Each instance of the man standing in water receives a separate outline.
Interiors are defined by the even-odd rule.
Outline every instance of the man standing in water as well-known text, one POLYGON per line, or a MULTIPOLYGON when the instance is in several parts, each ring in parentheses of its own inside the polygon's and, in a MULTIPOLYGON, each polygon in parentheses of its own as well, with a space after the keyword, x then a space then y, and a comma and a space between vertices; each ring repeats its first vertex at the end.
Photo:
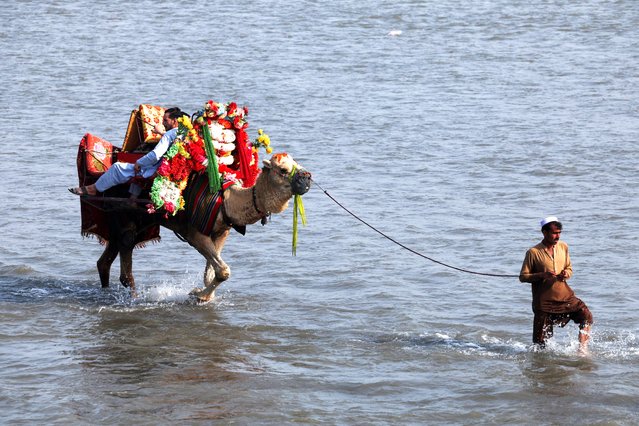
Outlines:
POLYGON ((532 292, 532 308, 534 313, 533 334, 533 343, 543 348, 547 339, 553 336, 553 325, 557 324, 563 327, 571 320, 579 324, 579 334, 580 352, 587 353, 587 348, 593 317, 585 303, 576 297, 573 291, 566 282, 572 275, 572 267, 567 244, 559 240, 562 229, 562 225, 556 216, 545 217, 541 222, 542 241, 527 251, 519 277, 520 282, 531 282, 532 292))

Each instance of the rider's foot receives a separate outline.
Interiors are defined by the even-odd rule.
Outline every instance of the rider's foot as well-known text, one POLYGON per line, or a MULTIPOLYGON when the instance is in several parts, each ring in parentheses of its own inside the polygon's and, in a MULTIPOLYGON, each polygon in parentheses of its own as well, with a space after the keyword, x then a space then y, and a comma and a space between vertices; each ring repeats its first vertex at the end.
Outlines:
POLYGON ((72 193, 76 195, 82 196, 89 195, 96 195, 96 192, 95 185, 91 185, 87 186, 83 186, 72 188, 68 188, 68 190, 72 193))

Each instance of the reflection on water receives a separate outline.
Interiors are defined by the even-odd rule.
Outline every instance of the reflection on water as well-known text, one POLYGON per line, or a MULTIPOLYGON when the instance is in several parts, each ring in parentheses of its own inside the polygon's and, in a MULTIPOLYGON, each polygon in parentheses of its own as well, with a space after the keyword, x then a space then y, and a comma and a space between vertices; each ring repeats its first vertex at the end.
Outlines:
MULTIPOLYGON (((158 415, 157 410, 169 410, 172 418, 183 420, 235 417, 240 414, 234 404, 229 402, 237 388, 244 389, 247 385, 246 375, 261 374, 262 369, 244 353, 244 347, 251 338, 243 328, 227 324, 213 306, 174 305, 158 305, 154 308, 132 306, 126 310, 106 308, 100 310, 99 319, 91 329, 86 331, 93 344, 78 349, 74 354, 89 380, 84 382, 85 392, 101 400, 103 407, 117 408, 123 399, 127 401, 128 411, 158 415), (231 393, 225 397, 223 389, 231 393)), ((111 419, 116 422, 126 418, 111 412, 111 419)))
POLYGON ((538 392, 548 395, 565 396, 567 392, 578 396, 582 391, 581 387, 588 385, 588 373, 594 372, 597 368, 596 362, 588 356, 581 356, 575 353, 571 356, 564 355, 544 350, 534 350, 529 352, 521 365, 522 375, 529 380, 525 382, 532 392, 538 392))

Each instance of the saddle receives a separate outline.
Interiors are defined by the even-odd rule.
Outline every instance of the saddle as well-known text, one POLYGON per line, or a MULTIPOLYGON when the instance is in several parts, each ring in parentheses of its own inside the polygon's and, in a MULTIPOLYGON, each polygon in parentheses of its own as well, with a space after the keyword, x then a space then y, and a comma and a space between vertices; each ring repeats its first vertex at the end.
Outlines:
MULTIPOLYGON (((85 134, 80 142, 77 158, 78 177, 80 186, 86 186, 95 183, 100 176, 116 161, 133 163, 153 148, 159 139, 159 135, 151 132, 156 123, 161 123, 164 110, 160 107, 154 107, 147 105, 141 105, 138 109, 132 111, 130 117, 122 149, 103 139, 90 133, 85 134)), ((81 232, 83 236, 96 236, 102 244, 110 241, 114 221, 118 215, 112 214, 125 206, 132 215, 137 210, 136 216, 140 216, 140 222, 149 221, 141 215, 148 216, 144 210, 139 208, 135 209, 126 204, 129 196, 128 190, 130 183, 135 183, 148 191, 153 183, 153 177, 147 179, 140 177, 135 177, 127 183, 107 190, 103 195, 102 200, 98 197, 92 200, 81 199, 81 232)), ((136 245, 141 246, 150 241, 158 241, 160 237, 160 227, 156 224, 152 224, 137 235, 136 245)))

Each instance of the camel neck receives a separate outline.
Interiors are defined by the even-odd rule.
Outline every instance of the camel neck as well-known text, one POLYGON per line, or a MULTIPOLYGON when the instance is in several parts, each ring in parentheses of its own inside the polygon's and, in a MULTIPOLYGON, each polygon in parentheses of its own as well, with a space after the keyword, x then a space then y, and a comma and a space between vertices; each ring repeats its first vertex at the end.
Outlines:
POLYGON ((254 186, 249 188, 230 187, 224 201, 226 212, 229 218, 234 224, 243 225, 253 224, 273 213, 280 213, 287 208, 290 197, 290 193, 278 191, 269 180, 268 173, 263 171, 258 178, 254 186))
POLYGON ((257 213, 262 217, 264 217, 268 215, 270 213, 262 211, 258 206, 257 203, 256 189, 255 185, 251 188, 252 196, 253 206, 257 213))

